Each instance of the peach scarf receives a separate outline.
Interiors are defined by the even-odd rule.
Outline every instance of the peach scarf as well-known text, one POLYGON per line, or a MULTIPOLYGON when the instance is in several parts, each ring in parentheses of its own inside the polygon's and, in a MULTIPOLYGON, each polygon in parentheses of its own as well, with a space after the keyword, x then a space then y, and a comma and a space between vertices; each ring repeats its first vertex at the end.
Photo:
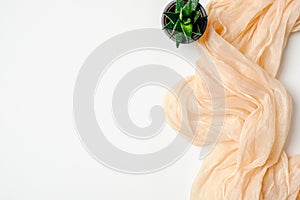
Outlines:
POLYGON ((172 127, 188 137, 193 137, 193 145, 205 145, 214 143, 217 131, 209 125, 215 117, 224 118, 217 141, 212 150, 204 160, 199 173, 193 184, 191 194, 191 200, 253 200, 262 199, 273 200, 300 199, 300 156, 288 157, 283 149, 289 130, 291 118, 292 104, 291 99, 281 82, 276 79, 283 51, 286 45, 289 34, 300 30, 300 0, 213 0, 207 7, 209 19, 209 25, 207 31, 198 43, 208 57, 202 55, 197 63, 200 72, 206 74, 209 80, 217 82, 219 75, 224 92, 223 97, 214 97, 214 107, 212 103, 212 96, 206 80, 198 73, 191 77, 186 78, 187 82, 180 82, 175 87, 178 93, 174 95, 168 92, 164 101, 164 106, 168 122, 172 127), (188 86, 192 88, 199 111, 195 112, 195 106, 191 101, 191 95, 184 89, 188 86), (185 104, 180 106, 178 97, 185 98, 185 104), (185 129, 180 127, 183 123, 190 127, 185 129), (194 136, 189 135, 188 130, 193 130, 194 136), (184 121, 183 113, 188 116, 188 120, 184 121), (216 68, 217 74, 211 70, 216 68), (223 99, 224 103, 217 103, 223 99))

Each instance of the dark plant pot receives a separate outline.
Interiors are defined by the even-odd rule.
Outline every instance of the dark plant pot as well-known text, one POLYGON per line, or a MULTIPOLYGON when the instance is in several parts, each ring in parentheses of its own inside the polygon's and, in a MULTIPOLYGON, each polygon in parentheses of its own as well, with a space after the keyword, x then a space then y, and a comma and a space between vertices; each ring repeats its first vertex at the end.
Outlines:
MULTIPOLYGON (((176 0, 174 0, 168 4, 165 8, 163 12, 174 12, 176 7, 176 0)), ((200 11, 200 17, 207 17, 207 14, 203 6, 199 3, 198 2, 197 10, 200 11)), ((180 43, 185 44, 197 41, 201 36, 194 34, 193 34, 191 39, 187 41, 188 40, 184 40, 180 43)), ((207 26, 207 20, 205 20, 200 23, 202 24, 198 24, 203 36, 207 26)), ((163 27, 168 23, 171 21, 166 17, 163 15, 162 14, 161 22, 163 27)), ((171 37, 172 30, 165 29, 164 31, 166 35, 174 41, 176 41, 174 36, 171 37)))

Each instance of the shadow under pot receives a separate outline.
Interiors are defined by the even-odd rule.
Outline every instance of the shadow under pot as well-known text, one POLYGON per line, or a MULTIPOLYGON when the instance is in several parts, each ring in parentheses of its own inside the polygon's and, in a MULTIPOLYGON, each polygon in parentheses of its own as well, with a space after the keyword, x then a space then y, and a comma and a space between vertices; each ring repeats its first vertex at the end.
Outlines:
MULTIPOLYGON (((186 44, 194 42, 198 40, 204 33, 207 27, 207 14, 203 6, 199 3, 198 4, 195 10, 200 12, 200 16, 199 17, 194 23, 195 24, 199 27, 201 34, 202 35, 195 34, 193 33, 191 37, 192 38, 187 39, 185 38, 179 43, 184 44, 186 44)), ((176 7, 176 0, 175 0, 171 2, 165 7, 165 8, 163 12, 164 13, 169 12, 175 13, 176 7)), ((171 39, 175 42, 176 42, 175 34, 173 34, 173 30, 171 29, 164 29, 165 34, 171 39)), ((162 26, 165 27, 170 21, 169 17, 168 19, 164 14, 162 16, 162 26)), ((185 3, 187 2, 186 0, 185 3)))

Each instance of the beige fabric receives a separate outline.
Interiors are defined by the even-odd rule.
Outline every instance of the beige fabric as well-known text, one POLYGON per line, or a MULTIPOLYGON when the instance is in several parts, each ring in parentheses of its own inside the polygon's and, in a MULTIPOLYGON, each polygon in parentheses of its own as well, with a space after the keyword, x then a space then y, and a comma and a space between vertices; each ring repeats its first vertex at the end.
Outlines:
MULTIPOLYGON (((181 82, 176 85, 177 98, 169 92, 164 101, 164 106, 168 122, 174 129, 179 130, 182 124, 188 125, 195 133, 193 140, 194 145, 206 145, 214 142, 216 134, 209 127, 213 117, 222 118, 222 108, 225 113, 224 123, 216 144, 212 151, 204 160, 198 175, 193 184, 191 192, 191 200, 251 200, 264 199, 271 200, 300 199, 300 156, 289 158, 283 150, 288 133, 291 119, 292 105, 291 99, 281 82, 276 79, 283 51, 290 33, 300 30, 300 0, 214 0, 207 7, 209 19, 209 25, 205 34, 199 42, 199 46, 203 48, 210 59, 201 54, 197 66, 201 72, 187 78, 188 84, 194 92, 199 111, 195 112, 195 105, 189 101, 192 96, 186 92, 187 83, 181 82), (218 81, 217 75, 213 72, 212 68, 216 68, 221 79, 225 92, 225 111, 221 102, 218 107, 218 101, 222 102, 222 95, 213 98, 202 73, 212 80, 218 81), (185 98, 185 104, 180 107, 178 101, 178 97, 185 98), (188 122, 182 116, 182 112, 188 116, 188 122), (217 106, 212 106, 212 97, 214 100, 217 106)), ((188 137, 192 137, 186 128, 179 131, 188 137)))

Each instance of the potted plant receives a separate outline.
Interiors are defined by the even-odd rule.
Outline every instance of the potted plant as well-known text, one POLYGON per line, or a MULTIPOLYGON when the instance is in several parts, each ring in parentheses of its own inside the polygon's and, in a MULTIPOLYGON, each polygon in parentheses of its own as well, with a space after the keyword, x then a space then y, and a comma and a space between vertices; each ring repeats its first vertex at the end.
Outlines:
POLYGON ((175 0, 167 5, 163 13, 162 20, 163 30, 172 40, 176 42, 176 47, 178 48, 180 44, 185 44, 193 42, 197 40, 202 36, 206 29, 207 25, 207 15, 205 10, 198 0, 175 0))

